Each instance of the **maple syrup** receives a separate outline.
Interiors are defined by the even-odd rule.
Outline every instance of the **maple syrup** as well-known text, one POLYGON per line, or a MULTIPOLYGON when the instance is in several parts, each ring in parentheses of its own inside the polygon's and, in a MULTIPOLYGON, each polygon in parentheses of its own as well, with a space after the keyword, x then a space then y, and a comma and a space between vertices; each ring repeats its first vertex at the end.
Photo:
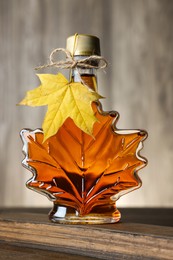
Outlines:
MULTIPOLYGON (((68 118, 56 134, 43 143, 43 130, 23 130, 21 134, 23 140, 26 148, 24 152, 26 156, 23 164, 33 172, 33 176, 27 183, 28 188, 35 190, 45 195, 54 202, 54 206, 49 215, 49 217, 53 222, 74 224, 79 223, 95 224, 104 223, 111 223, 119 221, 121 215, 116 206, 117 199, 124 194, 141 186, 141 181, 136 172, 146 165, 146 160, 138 154, 142 147, 142 142, 147 138, 147 133, 142 130, 120 130, 115 127, 119 116, 117 112, 103 112, 100 102, 93 102, 92 105, 95 115, 98 120, 94 125, 93 130, 93 136, 88 135, 82 131, 76 126, 71 118, 68 118)), ((87 69, 85 73, 83 68, 72 71, 72 81, 82 81, 89 89, 97 91, 97 82, 95 73, 95 69, 87 69)))
MULTIPOLYGON (((100 103, 93 103, 93 109, 98 120, 94 126, 93 137, 86 134, 75 125, 72 119, 68 118, 56 135, 48 139, 48 141, 42 144, 43 137, 42 133, 27 135, 29 148, 29 165, 37 169, 37 178, 27 184, 31 188, 37 189, 41 192, 50 194, 50 198, 54 197, 54 207, 49 216, 51 220, 55 222, 72 223, 100 223, 117 222, 120 218, 120 213, 116 208, 116 201, 120 192, 126 193, 129 189, 134 189, 140 186, 141 182, 133 169, 142 168, 145 164, 145 160, 141 160, 136 157, 136 150, 140 142, 146 138, 146 133, 143 131, 122 132, 115 128, 114 124, 118 117, 118 112, 113 112, 107 113, 102 111, 100 103), (33 145, 33 140, 38 145, 33 145), (36 167, 37 162, 41 163, 36 167), (47 159, 45 151, 47 151, 47 159), (44 158, 44 162, 40 158, 44 158), (41 150, 40 146, 44 147, 41 150)), ((82 80, 88 84, 92 88, 96 88, 94 75, 82 75, 82 80)))

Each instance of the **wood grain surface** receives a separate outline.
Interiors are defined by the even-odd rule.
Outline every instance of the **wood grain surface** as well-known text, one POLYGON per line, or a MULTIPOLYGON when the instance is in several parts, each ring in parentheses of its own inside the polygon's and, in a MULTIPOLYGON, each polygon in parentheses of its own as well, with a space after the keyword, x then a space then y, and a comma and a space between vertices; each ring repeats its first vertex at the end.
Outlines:
MULTIPOLYGON (((141 154, 150 160, 148 166, 139 173, 143 183, 142 188, 123 197, 118 202, 118 206, 146 206, 169 207, 173 206, 172 184, 173 180, 172 168, 173 156, 173 51, 173 0, 88 0, 84 1, 76 0, 0 0, 0 59, 1 63, 0 76, 0 172, 1 176, 0 187, 0 206, 50 206, 51 204, 46 198, 25 188, 25 183, 32 175, 21 166, 22 154, 22 144, 18 133, 24 127, 34 129, 41 126, 45 109, 39 108, 17 107, 16 105, 24 96, 26 91, 38 86, 39 82, 35 74, 34 67, 47 63, 50 52, 56 47, 65 47, 66 38, 77 32, 97 35, 100 39, 102 54, 109 62, 109 67, 103 72, 98 73, 100 94, 108 98, 103 102, 105 110, 116 110, 120 113, 119 128, 145 129, 149 132, 149 137, 141 154)), ((47 70, 42 72, 58 72, 53 70, 47 70)))
MULTIPOLYGON (((34 210, 7 210, 3 209, 0 214, 0 250, 4 255, 11 252, 11 250, 20 253, 19 246, 20 246, 24 256, 24 248, 26 249, 26 253, 35 255, 53 254, 57 252, 69 254, 73 254, 91 257, 102 259, 169 259, 171 260, 173 256, 173 227, 136 223, 135 216, 133 217, 133 221, 128 223, 127 222, 107 225, 63 225, 53 224, 49 222, 45 213, 39 210, 34 213, 34 210)), ((164 210, 159 209, 162 214, 162 221, 164 221, 164 210)), ((149 209, 145 209, 142 213, 149 214, 149 209)), ((135 212, 134 210, 129 209, 129 213, 135 212)), ((170 217, 173 210, 169 210, 170 217)), ((135 213, 140 213, 140 208, 135 213)))

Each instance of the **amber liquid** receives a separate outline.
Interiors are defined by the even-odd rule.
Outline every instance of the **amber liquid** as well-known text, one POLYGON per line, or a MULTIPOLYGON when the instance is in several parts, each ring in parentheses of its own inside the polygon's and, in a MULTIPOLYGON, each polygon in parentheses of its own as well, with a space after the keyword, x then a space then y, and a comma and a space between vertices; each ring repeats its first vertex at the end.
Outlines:
MULTIPOLYGON (((119 212, 117 212, 115 202, 119 196, 132 189, 138 188, 141 184, 140 180, 136 174, 137 170, 145 166, 146 162, 142 157, 137 157, 136 152, 140 142, 146 138, 146 132, 142 131, 123 131, 116 129, 115 123, 118 118, 118 112, 111 112, 107 113, 103 112, 99 103, 92 104, 95 115, 98 119, 94 126, 93 137, 86 134, 79 129, 69 117, 55 136, 49 138, 47 142, 43 143, 43 133, 27 134, 27 138, 29 143, 29 155, 28 164, 35 169, 37 173, 35 178, 28 182, 29 187, 49 196, 50 199, 54 199, 55 207, 51 214, 52 217, 59 206, 66 207, 68 213, 80 217, 100 215, 116 217, 120 218, 119 212)), ((82 75, 82 80, 92 89, 96 89, 96 81, 94 75, 82 75)))

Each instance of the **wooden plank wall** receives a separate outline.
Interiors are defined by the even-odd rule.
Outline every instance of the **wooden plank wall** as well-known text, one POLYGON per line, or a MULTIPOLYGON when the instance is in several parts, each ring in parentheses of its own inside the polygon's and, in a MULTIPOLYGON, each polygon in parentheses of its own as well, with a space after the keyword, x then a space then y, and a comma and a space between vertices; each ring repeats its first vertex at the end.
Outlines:
POLYGON ((141 171, 140 175, 143 181, 143 188, 121 198, 117 205, 124 206, 173 206, 172 193, 172 187, 173 175, 172 171, 173 153, 173 0, 88 0, 84 1, 76 0, 0 0, 0 139, 0 206, 51 206, 47 199, 25 188, 25 182, 30 178, 31 174, 21 167, 20 161, 24 158, 21 152, 22 146, 19 136, 19 130, 25 127, 32 128, 40 127, 45 109, 36 108, 15 107, 17 103, 23 98, 26 91, 38 85, 38 81, 35 75, 34 67, 47 62, 49 54, 55 47, 65 47, 65 41, 68 36, 77 32, 97 35, 101 40, 102 55, 109 61, 110 67, 103 72, 98 72, 100 93, 108 98, 104 103, 105 109, 118 110, 121 116, 117 127, 124 128, 139 128, 146 129, 149 133, 149 137, 142 154, 149 159, 149 166, 141 171))

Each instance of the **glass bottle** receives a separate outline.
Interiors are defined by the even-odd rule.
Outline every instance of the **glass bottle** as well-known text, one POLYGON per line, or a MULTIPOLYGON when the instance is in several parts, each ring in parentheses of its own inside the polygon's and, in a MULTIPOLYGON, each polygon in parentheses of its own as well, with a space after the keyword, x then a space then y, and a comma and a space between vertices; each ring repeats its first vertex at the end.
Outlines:
MULTIPOLYGON (((55 136, 51 137, 43 144, 43 131, 40 129, 33 130, 23 129, 21 135, 24 145, 23 149, 25 156, 22 164, 33 173, 33 177, 26 183, 27 187, 40 193, 47 196, 55 204, 49 214, 50 221, 59 223, 86 224, 114 223, 119 221, 121 216, 119 211, 116 207, 116 202, 119 197, 141 186, 141 181, 136 172, 146 165, 146 160, 138 154, 142 147, 142 142, 147 138, 147 133, 142 130, 120 130, 116 128, 116 123, 119 117, 118 113, 113 111, 107 112, 103 111, 101 103, 98 101, 91 104, 98 121, 94 125, 93 132, 93 136, 89 136, 78 128, 74 123, 72 119, 68 118, 55 136)), ((67 41, 67 49, 73 53, 75 59, 79 59, 93 55, 100 55, 100 47, 98 37, 87 35, 78 35, 76 40, 76 36, 69 37, 67 41)), ((72 69, 71 76, 72 81, 77 82, 81 82, 92 90, 97 91, 97 84, 96 69, 92 68, 77 68, 72 69)), ((95 65, 91 61, 90 65, 95 65)))

